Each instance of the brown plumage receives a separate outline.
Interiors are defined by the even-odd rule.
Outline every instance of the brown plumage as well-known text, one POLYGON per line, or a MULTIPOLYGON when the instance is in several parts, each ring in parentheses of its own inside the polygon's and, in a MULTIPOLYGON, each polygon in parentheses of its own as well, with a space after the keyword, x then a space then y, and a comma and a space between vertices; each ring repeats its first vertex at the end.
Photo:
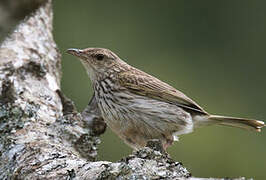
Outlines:
POLYGON ((201 107, 184 94, 171 86, 148 74, 129 65, 123 61, 115 54, 108 49, 98 48, 88 48, 83 50, 75 49, 69 49, 67 52, 80 58, 82 63, 86 69, 93 85, 98 106, 107 125, 121 138, 129 145, 135 149, 145 146, 148 140, 153 139, 160 139, 165 149, 172 144, 173 140, 176 140, 178 135, 180 135, 192 132, 195 128, 207 125, 217 124, 243 128, 246 129, 251 129, 259 132, 261 128, 265 126, 263 121, 240 118, 212 115, 208 113, 201 107))

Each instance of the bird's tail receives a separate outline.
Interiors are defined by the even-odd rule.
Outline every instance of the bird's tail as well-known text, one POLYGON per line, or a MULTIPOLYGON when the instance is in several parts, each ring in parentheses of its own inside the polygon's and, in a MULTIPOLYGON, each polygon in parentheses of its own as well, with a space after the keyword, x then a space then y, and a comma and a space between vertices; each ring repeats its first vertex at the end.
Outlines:
POLYGON ((258 132, 260 132, 262 127, 266 126, 264 125, 266 124, 262 121, 249 119, 240 118, 230 117, 215 115, 211 115, 207 118, 210 120, 213 120, 217 122, 217 124, 229 126, 241 128, 246 129, 254 130, 258 132))

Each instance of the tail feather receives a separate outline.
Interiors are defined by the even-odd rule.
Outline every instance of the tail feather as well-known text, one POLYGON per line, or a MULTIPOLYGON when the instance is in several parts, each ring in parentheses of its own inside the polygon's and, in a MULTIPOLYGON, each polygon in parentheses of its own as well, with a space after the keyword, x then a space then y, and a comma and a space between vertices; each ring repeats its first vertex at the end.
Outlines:
POLYGON ((262 121, 257 120, 249 119, 240 118, 230 117, 215 115, 210 115, 208 119, 211 120, 217 121, 218 124, 223 125, 237 127, 245 129, 254 130, 258 132, 262 131, 261 130, 265 125, 266 124, 262 121))

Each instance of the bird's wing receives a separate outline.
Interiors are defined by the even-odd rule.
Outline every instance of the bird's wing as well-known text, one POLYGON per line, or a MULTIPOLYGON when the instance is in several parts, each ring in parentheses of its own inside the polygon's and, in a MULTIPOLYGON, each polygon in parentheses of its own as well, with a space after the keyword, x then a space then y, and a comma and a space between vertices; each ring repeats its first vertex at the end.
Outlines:
POLYGON ((146 73, 141 71, 134 68, 133 70, 125 72, 121 72, 118 77, 119 79, 120 85, 135 94, 149 97, 155 99, 163 101, 169 103, 174 104, 185 109, 190 112, 196 114, 202 114, 207 115, 208 113, 202 108, 192 100, 186 96, 186 95, 167 84, 152 76, 146 73))

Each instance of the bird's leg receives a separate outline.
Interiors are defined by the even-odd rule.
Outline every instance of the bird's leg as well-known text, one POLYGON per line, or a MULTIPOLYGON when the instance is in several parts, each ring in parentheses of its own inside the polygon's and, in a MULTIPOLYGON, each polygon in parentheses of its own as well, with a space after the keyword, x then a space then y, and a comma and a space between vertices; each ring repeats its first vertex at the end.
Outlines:
POLYGON ((174 141, 172 135, 171 138, 165 139, 165 142, 163 143, 163 147, 166 152, 166 150, 167 148, 172 145, 174 141))

